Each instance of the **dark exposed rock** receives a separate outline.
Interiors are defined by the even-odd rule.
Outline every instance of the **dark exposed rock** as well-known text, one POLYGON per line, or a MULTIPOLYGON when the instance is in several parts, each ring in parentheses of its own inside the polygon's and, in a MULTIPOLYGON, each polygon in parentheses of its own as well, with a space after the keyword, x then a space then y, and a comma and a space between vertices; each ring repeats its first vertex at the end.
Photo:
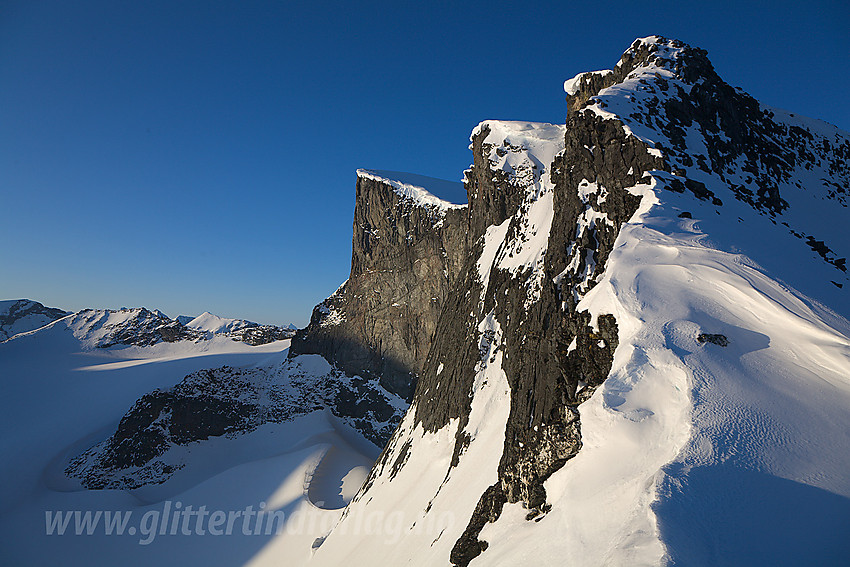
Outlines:
POLYGON ((329 411, 379 446, 385 444, 401 418, 402 409, 395 398, 378 386, 375 380, 347 376, 331 367, 325 375, 316 375, 314 370, 301 368, 297 358, 277 368, 236 369, 228 366, 191 373, 170 390, 156 390, 140 398, 124 416, 113 434, 72 460, 65 472, 90 489, 114 488, 129 489, 163 482, 184 465, 181 452, 173 450, 215 437, 232 436, 252 431, 263 424, 284 422, 314 411, 329 411))
POLYGON ((489 547, 488 542, 478 540, 478 535, 486 523, 495 521, 499 516, 503 507, 507 500, 500 484, 497 483, 489 487, 484 493, 475 508, 471 521, 451 551, 450 560, 454 565, 465 566, 489 547))
POLYGON ((91 489, 112 488, 135 488, 145 484, 165 481, 176 468, 158 459, 171 447, 256 428, 260 423, 255 417, 260 414, 258 405, 240 401, 236 393, 243 395, 252 388, 238 370, 228 367, 200 371, 189 376, 171 390, 155 390, 139 399, 122 418, 115 432, 107 440, 72 460, 66 472, 71 476, 79 478, 84 486, 91 489))
MULTIPOLYGON (((501 508, 493 494, 501 494, 504 502, 523 502, 534 518, 546 508, 545 480, 581 448, 580 420, 576 406, 607 378, 618 342, 616 322, 612 316, 600 316, 594 329, 588 313, 574 310, 578 299, 589 290, 602 272, 622 223, 628 220, 638 207, 639 199, 624 189, 639 182, 645 172, 661 168, 660 160, 651 156, 643 143, 627 136, 615 122, 577 112, 568 118, 565 152, 552 165, 552 179, 555 184, 554 215, 545 262, 546 274, 540 300, 526 306, 527 290, 522 279, 496 269, 491 275, 482 314, 493 310, 506 336, 516 338, 505 342, 504 369, 511 387, 511 406, 500 465, 498 489, 486 492, 452 554, 461 566, 486 548, 476 537, 485 523, 498 516, 501 508), (576 239, 577 220, 587 207, 606 213, 612 224, 601 224, 576 239), (593 195, 586 202, 580 198, 577 187, 589 179, 607 191, 603 203, 593 195), (577 270, 564 273, 573 255, 581 254, 577 270), (588 278, 585 268, 590 261, 593 267, 588 278)), ((430 379, 434 370, 427 365, 420 388, 429 390, 427 407, 446 407, 436 400, 467 399, 473 373, 468 361, 471 353, 458 357, 464 343, 450 345, 440 353, 443 337, 460 336, 469 345, 475 322, 464 319, 453 321, 447 317, 446 329, 440 326, 432 353, 436 360, 449 360, 440 377, 466 374, 464 382, 430 379)), ((423 415, 423 424, 436 429, 446 424, 423 415)), ((469 408, 459 408, 462 425, 469 408)), ((420 402, 417 392, 417 417, 420 402)))
POLYGON ((702 344, 708 342, 719 346, 724 347, 729 345, 729 341, 726 336, 721 334, 716 334, 702 333, 697 336, 697 341, 702 344))
POLYGON ((399 454, 392 466, 390 474, 391 481, 406 463, 409 457, 410 453, 411 440, 409 438, 402 446, 399 454))
POLYGON ((377 377, 386 389, 410 400, 440 316, 466 257, 466 207, 442 210, 419 203, 398 193, 388 183, 366 177, 358 177, 350 278, 336 293, 315 308, 308 327, 295 333, 290 355, 319 353, 347 373, 377 377))
POLYGON ((249 326, 231 333, 231 339, 241 341, 252 346, 257 346, 270 343, 276 341, 288 339, 294 336, 295 331, 272 325, 257 325, 253 326, 249 326))

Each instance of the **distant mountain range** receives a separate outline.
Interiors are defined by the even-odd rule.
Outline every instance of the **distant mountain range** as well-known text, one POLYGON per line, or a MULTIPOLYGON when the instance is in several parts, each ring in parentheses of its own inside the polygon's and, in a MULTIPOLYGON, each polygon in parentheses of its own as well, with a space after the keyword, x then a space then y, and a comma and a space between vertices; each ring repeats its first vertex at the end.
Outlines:
POLYGON ((180 316, 173 320, 160 311, 143 308, 123 308, 119 310, 88 309, 73 313, 59 309, 46 307, 36 301, 22 299, 0 301, 0 341, 9 339, 18 334, 33 331, 60 319, 69 317, 67 324, 88 348, 106 348, 117 345, 149 346, 161 342, 192 341, 203 341, 222 336, 254 345, 259 345, 289 338, 294 334, 295 326, 280 327, 272 325, 262 325, 245 320, 222 318, 206 312, 197 317, 180 316))

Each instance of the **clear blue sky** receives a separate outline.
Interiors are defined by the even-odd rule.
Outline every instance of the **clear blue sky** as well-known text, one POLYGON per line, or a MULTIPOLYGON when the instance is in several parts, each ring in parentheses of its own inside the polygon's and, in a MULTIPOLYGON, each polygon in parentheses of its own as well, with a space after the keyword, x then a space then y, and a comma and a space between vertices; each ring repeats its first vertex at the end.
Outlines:
POLYGON ((162 1, 120 2, 0 1, 0 299, 27 297, 62 308, 145 306, 173 315, 209 312, 263 322, 306 324, 312 308, 348 277, 356 168, 403 170, 457 181, 470 162, 467 134, 482 119, 507 119, 564 122, 563 81, 581 71, 612 67, 634 38, 658 33, 705 48, 723 78, 769 104, 825 120, 850 131, 850 10, 845 2, 566 2, 525 6, 518 2, 312 2, 162 1))

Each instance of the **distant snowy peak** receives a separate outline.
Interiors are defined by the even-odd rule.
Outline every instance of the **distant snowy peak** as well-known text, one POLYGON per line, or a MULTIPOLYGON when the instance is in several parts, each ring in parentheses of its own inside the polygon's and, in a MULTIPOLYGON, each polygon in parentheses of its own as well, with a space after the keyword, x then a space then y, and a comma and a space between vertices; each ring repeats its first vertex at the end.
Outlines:
POLYGON ((71 314, 61 309, 45 307, 41 303, 26 299, 12 300, 0 301, 0 342, 4 341, 17 334, 38 329, 56 320, 71 314))
POLYGON ((223 318, 209 312, 205 312, 185 323, 186 327, 200 333, 201 338, 210 339, 216 336, 224 336, 256 346, 277 340, 281 340, 289 338, 294 334, 295 328, 292 324, 286 327, 282 327, 271 325, 261 325, 247 320, 223 318))
POLYGON ((215 334, 227 334, 248 327, 257 326, 257 324, 246 320, 224 318, 214 315, 209 312, 205 312, 184 324, 188 327, 200 331, 215 334))
POLYGON ((398 194, 404 198, 412 201, 419 205, 435 209, 442 212, 451 209, 464 207, 466 202, 466 192, 462 182, 455 182, 409 173, 391 171, 358 169, 357 177, 380 182, 390 186, 398 194))

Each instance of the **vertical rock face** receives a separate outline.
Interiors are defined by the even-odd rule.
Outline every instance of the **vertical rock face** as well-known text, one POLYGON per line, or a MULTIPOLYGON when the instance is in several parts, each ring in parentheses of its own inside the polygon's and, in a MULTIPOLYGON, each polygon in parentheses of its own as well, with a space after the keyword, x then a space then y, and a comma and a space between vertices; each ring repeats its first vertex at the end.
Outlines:
MULTIPOLYGON (((381 386, 409 401, 431 344, 431 340, 451 289, 456 283, 466 256, 466 207, 439 199, 418 186, 388 177, 389 173, 381 174, 362 170, 358 172, 350 278, 329 298, 314 309, 309 326, 295 335, 291 349, 291 354, 321 354, 345 372, 380 378, 381 386)), ((428 183, 427 177, 415 181, 428 183)))
MULTIPOLYGON (((601 275, 619 229, 636 211, 639 199, 624 189, 659 165, 647 153, 643 144, 630 138, 612 123, 609 128, 597 117, 574 116, 565 128, 563 149, 546 168, 549 183, 539 183, 542 195, 514 190, 513 200, 518 202, 511 216, 478 221, 507 226, 481 295, 470 293, 476 320, 492 312, 503 331, 504 371, 510 385, 511 397, 503 451, 498 468, 499 480, 484 492, 467 527, 452 549, 451 560, 463 566, 487 547, 476 536, 485 523, 497 519, 505 502, 524 502, 530 519, 548 511, 544 481, 582 448, 578 407, 608 375, 618 342, 616 321, 612 315, 601 316, 593 323, 590 313, 577 311, 576 305, 601 275), (527 264, 516 270, 510 263, 510 252, 539 245, 524 228, 534 215, 532 208, 550 193, 552 218, 548 231, 548 240, 543 242, 541 265, 527 264)), ((467 361, 460 360, 453 372, 466 378, 455 382, 439 380, 427 365, 420 388, 429 391, 451 390, 442 395, 443 401, 416 405, 418 414, 432 429, 446 425, 433 420, 430 408, 444 406, 449 399, 471 400, 473 374, 467 361)), ((446 335, 460 336, 463 342, 475 344, 477 337, 460 323, 446 318, 446 335)), ((458 360, 450 355, 457 347, 441 352, 435 343, 434 360, 458 360)), ((456 408, 462 430, 468 408, 456 408)), ((484 280, 472 274, 468 281, 478 283, 484 280)), ((503 175, 498 169, 493 176, 496 184, 503 175)), ((466 442, 461 434, 456 443, 466 442)))

